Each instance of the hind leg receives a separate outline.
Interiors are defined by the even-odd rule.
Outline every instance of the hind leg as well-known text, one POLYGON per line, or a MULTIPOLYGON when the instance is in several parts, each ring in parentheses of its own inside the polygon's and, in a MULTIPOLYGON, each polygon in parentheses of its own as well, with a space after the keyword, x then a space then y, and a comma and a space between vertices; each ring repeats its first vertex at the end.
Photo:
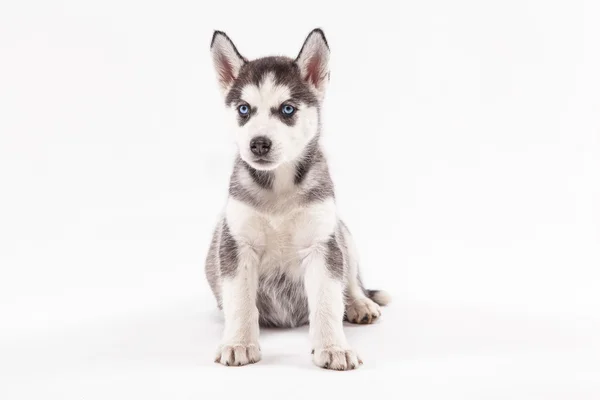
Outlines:
MULTIPOLYGON (((346 299, 345 312, 346 318, 349 322, 359 324, 370 324, 375 322, 381 315, 381 311, 380 306, 364 294, 363 290, 353 290, 354 294, 347 295, 346 299)), ((357 278, 357 282, 349 283, 349 285, 356 285, 360 288, 360 282, 357 278)))
POLYGON ((360 278, 358 257, 355 244, 350 233, 345 224, 341 223, 341 232, 346 249, 346 256, 348 272, 346 276, 345 299, 345 317, 349 322, 359 324, 370 324, 375 322, 381 315, 381 311, 379 305, 368 297, 362 285, 360 278))

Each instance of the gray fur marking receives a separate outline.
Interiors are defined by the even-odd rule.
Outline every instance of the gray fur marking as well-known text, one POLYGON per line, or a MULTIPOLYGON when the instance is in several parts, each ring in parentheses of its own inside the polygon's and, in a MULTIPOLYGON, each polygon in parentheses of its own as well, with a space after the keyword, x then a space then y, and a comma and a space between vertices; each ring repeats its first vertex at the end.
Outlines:
POLYGON ((312 165, 317 162, 322 160, 323 156, 321 152, 318 147, 318 142, 319 136, 317 136, 306 146, 306 150, 300 160, 297 164, 295 173, 294 182, 297 185, 301 184, 309 171, 312 165))
POLYGON ((330 239, 326 243, 327 254, 326 257, 326 262, 328 270, 334 279, 342 279, 344 275, 344 256, 342 251, 339 245, 335 235, 331 235, 330 239))
POLYGON ((217 300, 218 306, 220 309, 222 306, 221 302, 220 283, 219 261, 218 250, 220 238, 220 228, 223 224, 219 224, 214 231, 206 260, 205 273, 210 286, 217 300))
POLYGON ((259 311, 259 322, 261 326, 270 327, 294 327, 307 324, 309 315, 308 304, 302 279, 297 280, 286 274, 284 270, 274 274, 260 276, 259 281, 259 287, 257 295, 257 307, 259 311))
POLYGON ((248 164, 244 161, 240 161, 249 174, 255 183, 262 188, 268 190, 272 188, 273 180, 273 173, 269 171, 263 171, 257 170, 253 168, 248 164))
POLYGON ((223 219, 219 249, 220 269, 221 275, 227 277, 232 277, 236 274, 238 266, 238 247, 236 242, 229 230, 229 228, 225 219, 223 219))

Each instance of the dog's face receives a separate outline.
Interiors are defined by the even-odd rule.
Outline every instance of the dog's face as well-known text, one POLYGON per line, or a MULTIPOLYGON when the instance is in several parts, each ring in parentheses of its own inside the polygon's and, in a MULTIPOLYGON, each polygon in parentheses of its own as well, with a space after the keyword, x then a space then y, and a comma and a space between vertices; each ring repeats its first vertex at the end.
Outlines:
POLYGON ((319 112, 329 75, 328 66, 329 50, 324 34, 319 28, 310 33, 295 60, 284 57, 267 57, 249 61, 242 57, 230 39, 222 32, 215 32, 211 46, 213 61, 229 114, 234 127, 235 136, 241 158, 255 169, 264 170, 271 170, 286 162, 294 161, 303 154, 303 150, 319 132, 319 112))

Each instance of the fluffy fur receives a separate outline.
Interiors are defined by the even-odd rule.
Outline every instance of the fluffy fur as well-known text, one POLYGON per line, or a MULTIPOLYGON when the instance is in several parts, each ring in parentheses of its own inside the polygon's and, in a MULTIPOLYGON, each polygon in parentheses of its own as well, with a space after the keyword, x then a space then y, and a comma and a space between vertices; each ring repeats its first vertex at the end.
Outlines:
POLYGON ((340 370, 354 369, 363 362, 348 344, 343 331, 343 318, 354 323, 373 323, 381 314, 379 306, 389 303, 389 297, 383 292, 364 289, 360 279, 357 252, 349 230, 337 216, 333 184, 319 143, 321 106, 329 76, 329 47, 322 31, 317 29, 310 33, 296 59, 281 57, 267 57, 249 61, 242 57, 231 40, 222 32, 215 32, 211 45, 211 52, 218 79, 232 123, 239 152, 231 176, 228 200, 220 222, 214 232, 206 262, 206 276, 225 317, 224 335, 215 360, 225 365, 242 365, 260 361, 259 325, 274 327, 293 327, 309 323, 314 363, 321 367, 340 370), (267 147, 258 152, 255 142, 260 139, 267 147))

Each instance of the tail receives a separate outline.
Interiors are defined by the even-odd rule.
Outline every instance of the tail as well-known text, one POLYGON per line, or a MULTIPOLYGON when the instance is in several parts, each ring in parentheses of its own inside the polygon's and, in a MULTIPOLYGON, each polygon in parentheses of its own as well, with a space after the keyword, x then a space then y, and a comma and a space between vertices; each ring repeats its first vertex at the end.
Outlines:
POLYGON ((391 296, 386 292, 382 290, 365 290, 366 295, 372 300, 376 303, 381 306, 385 306, 391 302, 391 296))

